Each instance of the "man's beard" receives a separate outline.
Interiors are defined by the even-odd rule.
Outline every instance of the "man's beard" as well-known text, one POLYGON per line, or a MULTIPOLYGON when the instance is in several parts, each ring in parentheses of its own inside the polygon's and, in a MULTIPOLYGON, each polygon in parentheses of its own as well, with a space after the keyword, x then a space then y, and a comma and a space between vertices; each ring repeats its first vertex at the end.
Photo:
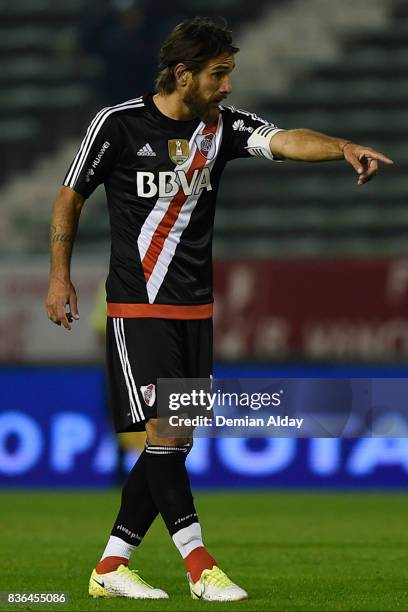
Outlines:
POLYGON ((184 95, 183 101, 189 109, 193 116, 200 118, 204 123, 208 124, 218 120, 219 112, 218 106, 210 106, 210 104, 202 99, 197 92, 197 88, 194 83, 193 83, 188 91, 184 95))

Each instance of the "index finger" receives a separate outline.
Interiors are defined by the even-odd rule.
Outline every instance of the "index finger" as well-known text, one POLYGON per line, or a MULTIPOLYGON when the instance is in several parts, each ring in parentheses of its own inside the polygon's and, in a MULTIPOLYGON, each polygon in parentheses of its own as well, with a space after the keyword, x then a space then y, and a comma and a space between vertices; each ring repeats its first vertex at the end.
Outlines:
POLYGON ((360 159, 365 156, 370 158, 375 159, 389 165, 394 163, 394 161, 383 154, 379 152, 372 150, 366 150, 368 151, 364 151, 359 155, 359 159, 360 159))

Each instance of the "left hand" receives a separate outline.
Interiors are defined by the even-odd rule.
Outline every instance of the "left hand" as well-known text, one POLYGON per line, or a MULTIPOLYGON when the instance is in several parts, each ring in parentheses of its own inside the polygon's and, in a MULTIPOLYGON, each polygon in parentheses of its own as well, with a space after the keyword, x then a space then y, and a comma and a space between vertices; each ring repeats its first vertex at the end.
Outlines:
POLYGON ((358 181, 358 185, 362 185, 372 179, 378 173, 378 162, 382 162, 388 165, 393 164, 393 160, 378 152, 368 147, 349 142, 344 145, 343 150, 344 159, 351 164, 359 175, 358 181))

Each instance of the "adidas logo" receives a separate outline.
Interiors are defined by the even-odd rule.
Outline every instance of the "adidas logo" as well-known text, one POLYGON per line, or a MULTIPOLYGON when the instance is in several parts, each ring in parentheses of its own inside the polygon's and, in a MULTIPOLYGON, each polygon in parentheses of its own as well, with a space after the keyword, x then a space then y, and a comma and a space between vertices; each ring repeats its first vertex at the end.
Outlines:
POLYGON ((234 131, 246 131, 250 133, 252 133, 254 130, 255 129, 249 126, 245 126, 244 121, 241 119, 239 119, 234 122, 232 126, 234 131))
POLYGON ((156 156, 156 154, 149 143, 146 143, 143 147, 138 150, 137 155, 140 156, 156 156))

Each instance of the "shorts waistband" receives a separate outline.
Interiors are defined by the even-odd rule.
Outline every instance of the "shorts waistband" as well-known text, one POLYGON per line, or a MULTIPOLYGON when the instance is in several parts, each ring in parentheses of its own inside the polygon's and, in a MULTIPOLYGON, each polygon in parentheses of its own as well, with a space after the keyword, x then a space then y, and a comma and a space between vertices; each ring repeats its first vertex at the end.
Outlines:
POLYGON ((128 318, 153 318, 176 319, 208 319, 213 317, 213 304, 193 305, 176 305, 154 304, 141 304, 111 303, 107 302, 107 313, 108 317, 128 318))

